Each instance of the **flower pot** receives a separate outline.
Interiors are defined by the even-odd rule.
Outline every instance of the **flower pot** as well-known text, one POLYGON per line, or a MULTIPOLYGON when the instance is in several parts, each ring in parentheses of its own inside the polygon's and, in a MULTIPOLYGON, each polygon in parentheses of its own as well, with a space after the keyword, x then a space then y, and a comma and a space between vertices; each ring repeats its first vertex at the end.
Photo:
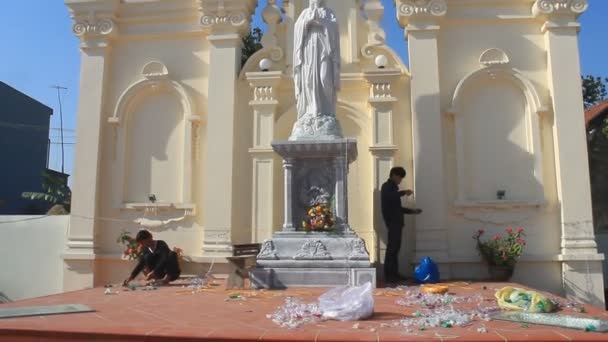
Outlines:
POLYGON ((514 270, 514 268, 510 266, 489 265, 489 269, 490 279, 492 281, 502 282, 509 281, 513 274, 514 270))

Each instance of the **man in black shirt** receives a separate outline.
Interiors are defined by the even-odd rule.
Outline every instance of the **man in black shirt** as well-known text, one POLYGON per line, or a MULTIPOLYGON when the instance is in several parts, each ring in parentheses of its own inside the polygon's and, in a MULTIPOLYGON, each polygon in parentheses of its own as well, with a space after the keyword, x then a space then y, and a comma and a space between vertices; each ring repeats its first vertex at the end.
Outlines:
POLYGON ((136 236, 136 240, 142 247, 142 254, 137 265, 134 269, 129 277, 124 281, 123 285, 126 285, 137 277, 140 272, 144 271, 145 281, 159 281, 164 285, 179 278, 181 271, 179 265, 177 254, 169 249, 169 247, 163 240, 154 240, 151 233, 146 230, 140 230, 136 236))
POLYGON ((402 237, 402 232, 404 225, 404 214, 411 214, 416 215, 422 213, 422 209, 413 209, 403 208, 401 202, 401 197, 414 195, 411 190, 399 190, 399 185, 406 176, 406 170, 402 167, 394 167, 390 172, 389 179, 381 186, 381 209, 383 218, 388 231, 388 240, 384 266, 385 279, 389 283, 393 283, 402 279, 398 272, 398 256, 401 245, 402 237))

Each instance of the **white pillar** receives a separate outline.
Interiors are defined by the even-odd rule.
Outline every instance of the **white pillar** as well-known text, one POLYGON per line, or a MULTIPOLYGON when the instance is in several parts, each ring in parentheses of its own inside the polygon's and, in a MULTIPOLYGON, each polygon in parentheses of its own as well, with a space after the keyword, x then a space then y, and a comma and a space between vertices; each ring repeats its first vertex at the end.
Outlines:
POLYGON ((283 232, 296 232, 296 227, 293 223, 293 194, 292 190, 293 180, 293 173, 294 161, 291 159, 284 159, 283 163, 284 183, 284 201, 286 205, 284 205, 284 217, 283 232))
POLYGON ((276 165, 280 162, 273 150, 271 144, 274 137, 274 129, 277 107, 279 103, 276 97, 277 89, 282 79, 282 73, 277 71, 269 72, 250 72, 246 74, 247 78, 253 90, 253 100, 249 103, 253 109, 254 120, 253 135, 253 147, 249 150, 253 158, 252 229, 252 241, 261 242, 272 237, 275 228, 278 224, 275 219, 277 215, 274 201, 275 189, 274 182, 276 165))
POLYGON ((242 38, 249 30, 250 19, 257 3, 255 0, 201 0, 202 13, 201 24, 209 34, 207 38, 210 43, 208 107, 206 169, 205 192, 206 196, 203 202, 204 222, 203 254, 211 256, 225 256, 231 254, 232 236, 232 227, 235 215, 244 214, 235 212, 235 203, 238 196, 243 196, 244 189, 235 189, 234 184, 238 174, 234 168, 234 159, 235 127, 237 118, 236 107, 236 82, 240 67, 242 38))
POLYGON ((578 45, 578 33, 580 26, 575 20, 588 6, 586 1, 568 2, 553 0, 540 0, 535 3, 532 10, 534 15, 541 20, 548 56, 548 82, 552 100, 554 114, 553 127, 558 195, 561 206, 561 217, 562 233, 561 252, 564 290, 568 296, 603 307, 604 303, 604 288, 602 268, 603 255, 598 253, 594 233, 585 129, 580 75, 581 75, 578 45))
POLYGON ((73 33, 81 39, 81 74, 77 126, 77 143, 75 149, 74 174, 72 187, 71 214, 66 249, 63 255, 64 262, 63 289, 69 291, 92 287, 95 281, 94 274, 96 217, 98 212, 99 182, 102 136, 102 122, 104 118, 104 101, 107 66, 110 49, 109 38, 118 32, 114 19, 114 13, 120 1, 112 1, 66 1, 74 20, 73 33), (95 6, 96 12, 90 12, 89 6, 95 6))
MULTIPOLYGON (((417 206, 426 211, 421 215, 416 217, 416 260, 427 255, 431 257, 438 263, 449 263, 446 219, 447 209, 446 175, 444 161, 443 140, 438 51, 438 41, 439 23, 447 13, 447 4, 445 0, 408 1, 398 0, 397 16, 402 27, 406 28, 409 51, 410 70, 412 75, 411 86, 413 133, 415 196, 417 206)), ((442 267, 441 277, 450 278, 449 268, 442 267)))
POLYGON ((364 75, 370 87, 370 96, 368 100, 370 107, 372 122, 372 142, 370 149, 373 159, 374 195, 374 220, 375 242, 376 252, 373 258, 382 262, 386 251, 386 242, 387 231, 380 210, 380 190, 382 185, 388 178, 390 170, 394 165, 394 156, 398 149, 394 142, 394 129, 393 112, 397 99, 393 94, 393 88, 395 83, 401 76, 401 71, 397 69, 373 69, 375 70, 365 70, 364 75))

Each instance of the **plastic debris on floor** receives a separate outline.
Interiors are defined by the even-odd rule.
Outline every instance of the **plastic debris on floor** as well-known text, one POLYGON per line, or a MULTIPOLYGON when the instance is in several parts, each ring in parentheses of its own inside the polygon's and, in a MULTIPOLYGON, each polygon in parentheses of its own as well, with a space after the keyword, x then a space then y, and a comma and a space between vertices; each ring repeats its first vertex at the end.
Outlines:
POLYGON ((307 304, 296 298, 291 297, 287 297, 283 305, 278 308, 272 313, 266 316, 278 325, 284 328, 293 329, 297 328, 302 325, 320 322, 322 315, 318 303, 311 303, 307 304))

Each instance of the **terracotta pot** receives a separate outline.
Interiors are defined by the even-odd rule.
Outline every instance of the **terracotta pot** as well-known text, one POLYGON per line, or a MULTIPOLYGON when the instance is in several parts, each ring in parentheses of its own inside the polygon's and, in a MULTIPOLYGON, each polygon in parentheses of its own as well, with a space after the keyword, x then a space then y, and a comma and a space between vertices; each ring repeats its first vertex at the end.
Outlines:
POLYGON ((509 266, 505 266, 489 265, 489 268, 490 280, 495 281, 505 282, 510 280, 512 276, 514 271, 514 267, 509 266))

